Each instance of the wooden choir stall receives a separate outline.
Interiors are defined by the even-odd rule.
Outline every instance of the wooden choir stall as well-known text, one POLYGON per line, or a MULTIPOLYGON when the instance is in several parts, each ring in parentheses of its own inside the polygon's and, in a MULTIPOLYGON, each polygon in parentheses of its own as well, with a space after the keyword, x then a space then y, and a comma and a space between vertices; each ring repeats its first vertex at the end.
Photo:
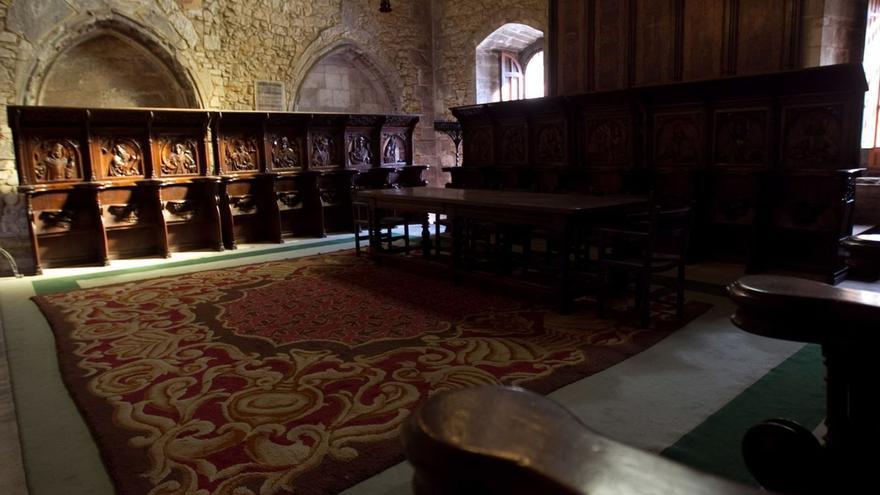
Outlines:
POLYGON ((413 165, 412 134, 419 117, 404 115, 366 115, 147 109, 99 109, 9 106, 8 112, 13 134, 21 192, 25 195, 36 274, 46 267, 109 263, 111 259, 150 256, 169 257, 171 252, 198 249, 234 249, 237 242, 281 242, 287 236, 321 237, 329 232, 352 232, 352 192, 354 188, 422 186, 425 166, 413 165), (371 178, 384 177, 378 186, 371 178))
POLYGON ((831 66, 753 76, 735 77, 461 107, 452 110, 463 126, 464 157, 462 166, 445 168, 453 178, 447 187, 604 195, 625 193, 651 194, 655 203, 665 208, 694 205, 695 219, 691 258, 723 257, 745 262, 750 270, 789 269, 815 273, 831 283, 844 279, 847 270, 839 251, 839 241, 852 233, 855 178, 859 176, 859 141, 864 93, 867 87, 861 64, 831 66))

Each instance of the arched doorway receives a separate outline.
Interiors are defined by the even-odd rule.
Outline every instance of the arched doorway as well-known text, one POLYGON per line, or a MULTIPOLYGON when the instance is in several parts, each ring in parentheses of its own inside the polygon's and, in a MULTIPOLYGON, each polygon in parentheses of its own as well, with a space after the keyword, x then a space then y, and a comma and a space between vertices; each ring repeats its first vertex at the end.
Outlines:
POLYGON ((490 34, 476 46, 476 103, 504 101, 543 96, 544 69, 543 64, 543 32, 525 24, 509 23, 502 26, 490 34))
POLYGON ((47 70, 38 91, 36 103, 41 105, 95 107, 159 107, 182 108, 198 106, 193 90, 182 84, 183 75, 177 74, 146 48, 130 38, 110 31, 100 31, 60 53, 47 70))

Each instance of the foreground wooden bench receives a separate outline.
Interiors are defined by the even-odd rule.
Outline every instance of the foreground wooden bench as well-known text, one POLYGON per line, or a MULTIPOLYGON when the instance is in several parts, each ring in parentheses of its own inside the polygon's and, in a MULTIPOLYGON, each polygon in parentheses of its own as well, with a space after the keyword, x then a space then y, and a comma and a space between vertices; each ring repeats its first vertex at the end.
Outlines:
POLYGON ((406 454, 416 471, 413 482, 415 495, 478 494, 583 494, 637 494, 641 495, 702 494, 724 495, 764 493, 696 470, 608 439, 589 429, 563 407, 539 395, 516 388, 490 387, 475 387, 435 395, 410 417, 403 427, 402 436, 406 454))
POLYGON ((768 276, 745 276, 728 287, 730 298, 739 305, 732 318, 733 323, 748 332, 774 338, 822 345, 827 371, 827 432, 823 446, 806 428, 784 419, 770 420, 755 426, 746 435, 743 442, 743 455, 752 474, 766 488, 793 493, 869 493, 864 488, 875 484, 873 469, 880 457, 877 449, 880 444, 880 411, 876 375, 877 344, 880 339, 880 293, 839 288, 817 282, 790 277, 768 276))

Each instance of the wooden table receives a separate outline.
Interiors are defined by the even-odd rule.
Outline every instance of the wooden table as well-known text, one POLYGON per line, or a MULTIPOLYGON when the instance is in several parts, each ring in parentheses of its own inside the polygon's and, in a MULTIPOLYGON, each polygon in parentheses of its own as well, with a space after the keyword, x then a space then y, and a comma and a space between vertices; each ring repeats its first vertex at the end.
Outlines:
MULTIPOLYGON (((358 191, 355 198, 369 205, 375 223, 378 219, 376 209, 392 209, 397 211, 444 214, 451 223, 453 244, 452 255, 454 276, 462 266, 461 253, 462 219, 491 222, 500 224, 542 228, 550 232, 559 247, 557 261, 560 301, 565 311, 571 300, 570 254, 573 234, 576 228, 613 215, 628 212, 647 204, 647 197, 619 195, 596 196, 446 188, 422 187, 412 188, 358 191)), ((431 245, 429 228, 426 219, 422 226, 422 247, 424 256, 430 256, 431 245)), ((381 253, 381 243, 377 242, 378 224, 373 224, 370 235, 371 251, 375 257, 381 253)))

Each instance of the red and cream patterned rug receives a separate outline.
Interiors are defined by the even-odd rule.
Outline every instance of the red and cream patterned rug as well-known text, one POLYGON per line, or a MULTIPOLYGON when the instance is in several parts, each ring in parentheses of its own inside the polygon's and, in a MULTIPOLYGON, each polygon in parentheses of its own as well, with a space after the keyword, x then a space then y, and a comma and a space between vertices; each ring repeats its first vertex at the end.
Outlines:
MULTIPOLYGON (((671 313, 657 308, 652 329, 637 329, 620 319, 598 319, 588 304, 567 316, 534 302, 534 295, 484 290, 474 284, 454 285, 442 274, 419 274, 388 266, 379 267, 348 252, 229 268, 35 297, 55 332, 63 378, 91 430, 119 493, 220 494, 332 493, 352 485, 402 460, 397 431, 404 418, 428 396, 438 391, 481 384, 516 384, 543 394, 601 370, 646 349, 680 326, 671 313)), ((692 302, 687 308, 688 320, 706 311, 710 305, 692 302)))

